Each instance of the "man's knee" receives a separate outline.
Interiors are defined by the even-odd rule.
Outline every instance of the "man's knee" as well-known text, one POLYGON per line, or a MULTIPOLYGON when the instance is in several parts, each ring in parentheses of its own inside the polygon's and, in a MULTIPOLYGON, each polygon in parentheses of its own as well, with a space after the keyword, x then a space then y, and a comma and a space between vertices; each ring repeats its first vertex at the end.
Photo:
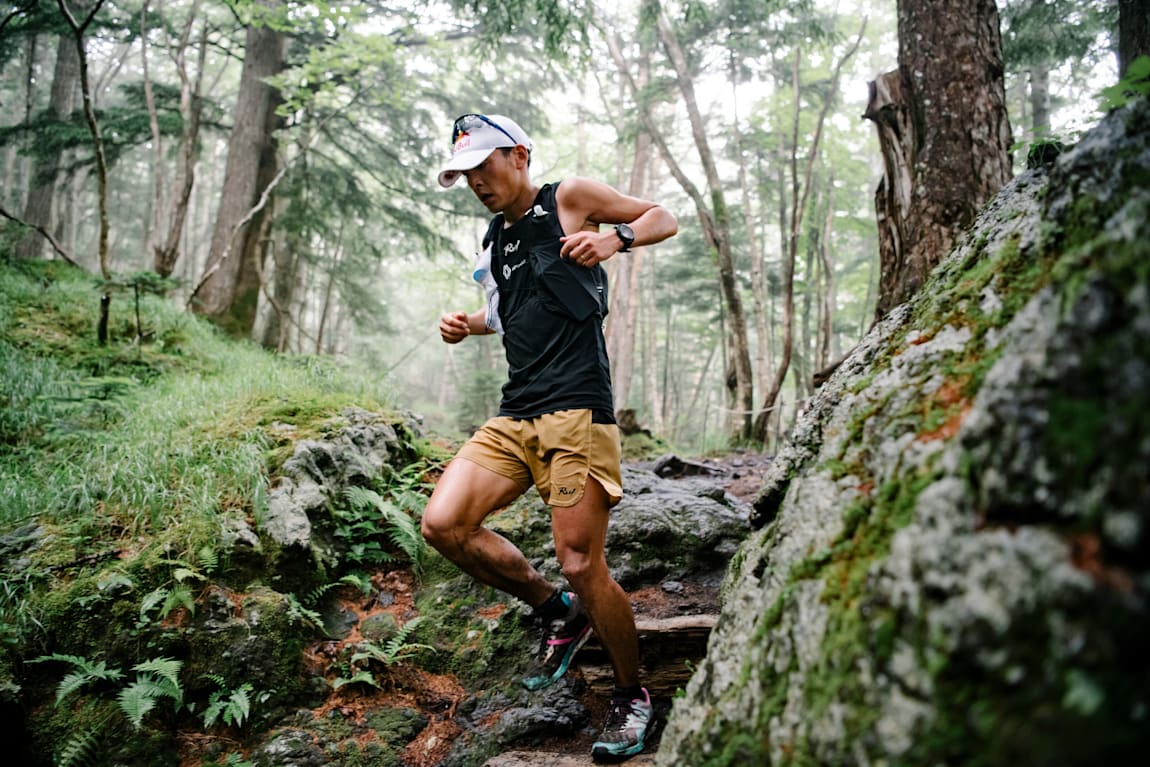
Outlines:
POLYGON ((570 551, 563 554, 560 560, 561 571, 566 579, 578 593, 584 587, 591 586, 598 580, 610 577, 604 560, 598 559, 583 552, 570 551))
POLYGON ((456 539, 458 524, 453 515, 449 510, 434 502, 434 497, 426 508, 421 519, 421 532, 425 541, 435 549, 442 552, 446 548, 456 539))

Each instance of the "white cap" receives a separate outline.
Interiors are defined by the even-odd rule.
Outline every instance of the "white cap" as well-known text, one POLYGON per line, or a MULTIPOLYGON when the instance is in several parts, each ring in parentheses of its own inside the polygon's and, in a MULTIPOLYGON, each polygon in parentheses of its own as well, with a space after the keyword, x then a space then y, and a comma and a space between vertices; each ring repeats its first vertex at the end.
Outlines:
POLYGON ((438 175, 438 183, 445 188, 453 185, 462 172, 476 167, 486 160, 495 149, 524 145, 530 153, 532 149, 531 140, 518 124, 506 116, 469 114, 457 119, 453 128, 453 146, 451 159, 438 175))

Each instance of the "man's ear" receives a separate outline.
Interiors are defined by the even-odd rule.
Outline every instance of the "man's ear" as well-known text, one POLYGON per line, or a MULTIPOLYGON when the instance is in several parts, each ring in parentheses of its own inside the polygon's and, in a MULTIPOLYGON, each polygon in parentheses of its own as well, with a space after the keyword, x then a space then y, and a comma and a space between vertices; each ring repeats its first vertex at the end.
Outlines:
POLYGON ((530 162, 530 153, 524 145, 518 145, 513 148, 513 155, 515 159, 517 169, 528 167, 530 162))

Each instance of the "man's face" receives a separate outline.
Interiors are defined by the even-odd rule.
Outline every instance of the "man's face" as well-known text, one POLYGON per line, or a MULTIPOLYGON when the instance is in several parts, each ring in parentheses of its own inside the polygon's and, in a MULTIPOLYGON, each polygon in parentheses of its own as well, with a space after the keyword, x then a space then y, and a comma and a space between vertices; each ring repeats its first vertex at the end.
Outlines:
POLYGON ((480 165, 463 173, 470 188, 482 204, 492 213, 503 211, 517 197, 519 174, 517 163, 518 147, 509 151, 497 149, 480 165))

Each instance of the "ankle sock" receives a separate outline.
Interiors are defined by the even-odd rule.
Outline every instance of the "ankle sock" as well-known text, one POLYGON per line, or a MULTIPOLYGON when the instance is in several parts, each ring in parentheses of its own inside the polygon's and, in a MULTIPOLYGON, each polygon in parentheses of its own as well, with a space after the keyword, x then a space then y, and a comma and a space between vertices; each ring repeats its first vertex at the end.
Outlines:
POLYGON ((643 693, 643 688, 639 685, 635 685, 626 687, 622 687, 615 685, 612 695, 612 699, 617 700, 624 700, 628 701, 635 700, 643 700, 645 697, 643 693))
POLYGON ((563 618, 567 615, 570 605, 570 600, 566 593, 557 589, 545 602, 536 609, 537 614, 547 619, 563 618))

